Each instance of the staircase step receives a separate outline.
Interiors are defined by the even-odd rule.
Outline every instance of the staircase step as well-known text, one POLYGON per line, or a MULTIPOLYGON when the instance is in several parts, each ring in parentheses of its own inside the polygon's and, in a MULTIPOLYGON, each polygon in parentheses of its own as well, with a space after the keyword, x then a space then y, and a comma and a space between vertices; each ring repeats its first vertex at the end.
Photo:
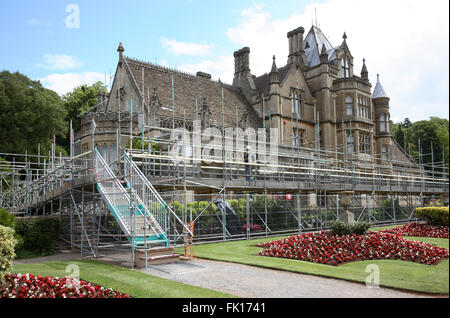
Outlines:
MULTIPOLYGON (((159 256, 164 255, 169 255, 173 254, 174 250, 174 248, 172 247, 153 247, 155 248, 151 248, 147 249, 147 257, 159 256)), ((139 257, 144 257, 145 259, 145 249, 137 249, 136 251, 136 255, 139 257)))
MULTIPOLYGON (((176 254, 169 254, 167 255, 163 255, 148 257, 147 260, 147 265, 165 264, 167 263, 178 262, 180 258, 180 255, 176 254)), ((137 268, 144 268, 145 266, 145 257, 140 257, 135 259, 135 264, 137 268)))

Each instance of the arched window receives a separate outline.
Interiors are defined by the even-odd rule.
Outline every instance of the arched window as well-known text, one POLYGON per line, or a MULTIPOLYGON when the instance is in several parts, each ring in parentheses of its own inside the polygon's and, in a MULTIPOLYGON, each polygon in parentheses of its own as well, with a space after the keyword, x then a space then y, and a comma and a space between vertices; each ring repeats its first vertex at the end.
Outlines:
POLYGON ((348 116, 352 116, 353 114, 353 98, 349 96, 348 95, 345 99, 346 111, 346 115, 348 116))
POLYGON ((379 131, 381 132, 385 132, 386 130, 386 115, 383 113, 381 113, 379 121, 379 131))
POLYGON ((297 117, 303 117, 303 100, 302 93, 300 90, 296 89, 291 89, 291 110, 293 115, 297 117))

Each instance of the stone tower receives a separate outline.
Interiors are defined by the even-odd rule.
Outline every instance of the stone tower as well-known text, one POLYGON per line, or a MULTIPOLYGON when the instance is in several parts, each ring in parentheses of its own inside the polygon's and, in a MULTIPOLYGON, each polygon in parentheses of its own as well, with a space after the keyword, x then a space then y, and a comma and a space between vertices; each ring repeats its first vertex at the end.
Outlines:
POLYGON ((375 131, 376 141, 376 153, 380 155, 378 157, 381 161, 385 161, 389 160, 389 156, 391 151, 390 122, 389 103, 390 99, 387 95, 384 89, 379 80, 379 74, 377 74, 377 82, 372 95, 372 100, 374 111, 374 119, 376 127, 375 131))

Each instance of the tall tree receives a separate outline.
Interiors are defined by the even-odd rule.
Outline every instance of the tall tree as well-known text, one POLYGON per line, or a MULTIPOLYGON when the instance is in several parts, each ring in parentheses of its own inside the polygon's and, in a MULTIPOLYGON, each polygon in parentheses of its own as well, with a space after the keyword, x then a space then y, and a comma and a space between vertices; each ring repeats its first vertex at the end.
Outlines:
POLYGON ((19 72, 11 73, 7 70, 0 72, 0 152, 7 153, 37 153, 37 147, 40 143, 42 153, 46 153, 51 147, 54 135, 62 138, 66 136, 67 130, 67 126, 64 120, 66 113, 61 99, 56 92, 44 88, 39 81, 34 81, 19 72))
POLYGON ((407 118, 402 122, 393 125, 394 128, 392 134, 398 143, 403 146, 405 144, 408 152, 419 160, 419 155, 421 155, 421 161, 426 165, 426 169, 432 169, 430 164, 435 163, 435 170, 439 171, 438 163, 445 162, 448 168, 449 160, 449 120, 435 117, 432 117, 428 120, 424 120, 412 123, 407 118), (420 150, 419 147, 419 140, 420 142, 420 150))
POLYGON ((79 130, 81 126, 81 120, 80 115, 97 105, 98 97, 99 92, 106 92, 107 90, 101 81, 96 83, 89 86, 87 85, 81 85, 77 87, 71 92, 68 93, 63 96, 64 107, 67 113, 66 120, 68 122, 72 121, 72 126, 75 132, 79 130))

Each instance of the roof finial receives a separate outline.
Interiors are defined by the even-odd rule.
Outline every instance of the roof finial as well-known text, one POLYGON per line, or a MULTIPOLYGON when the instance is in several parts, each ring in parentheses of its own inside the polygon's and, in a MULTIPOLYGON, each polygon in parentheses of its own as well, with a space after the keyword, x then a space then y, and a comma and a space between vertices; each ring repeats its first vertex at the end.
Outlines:
POLYGON ((347 39, 346 31, 345 33, 344 31, 343 37, 344 41, 347 39))
POLYGON ((377 82, 379 82, 379 74, 377 74, 377 82))
POLYGON ((121 41, 119 44, 119 46, 117 50, 119 53, 120 51, 120 53, 125 51, 123 46, 121 41))

